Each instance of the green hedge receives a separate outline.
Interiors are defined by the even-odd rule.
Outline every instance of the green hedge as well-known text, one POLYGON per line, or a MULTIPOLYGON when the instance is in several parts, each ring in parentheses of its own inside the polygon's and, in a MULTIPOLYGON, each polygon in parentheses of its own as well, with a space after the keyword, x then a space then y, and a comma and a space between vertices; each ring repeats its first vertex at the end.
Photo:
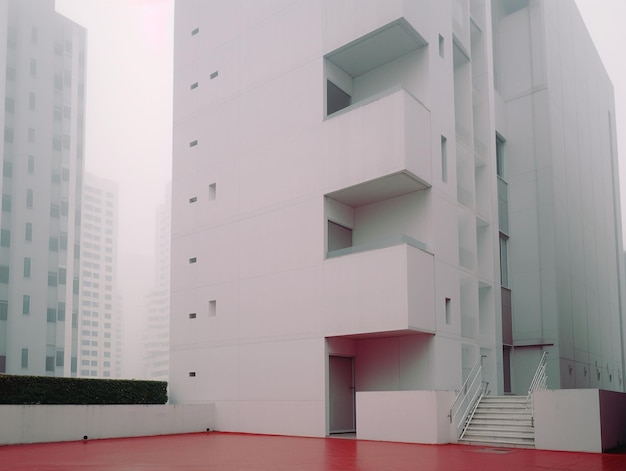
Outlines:
POLYGON ((0 374, 0 404, 126 404, 163 404, 167 402, 167 382, 161 381, 128 380, 106 379, 94 379, 8 375, 0 374))

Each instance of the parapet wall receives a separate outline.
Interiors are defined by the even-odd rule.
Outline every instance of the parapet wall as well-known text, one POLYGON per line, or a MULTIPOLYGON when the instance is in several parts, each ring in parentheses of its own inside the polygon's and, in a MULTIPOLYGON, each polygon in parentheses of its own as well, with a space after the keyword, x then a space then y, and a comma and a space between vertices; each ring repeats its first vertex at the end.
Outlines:
POLYGON ((198 404, 196 405, 0 405, 0 445, 54 442, 82 440, 86 436, 90 439, 117 438, 199 432, 213 429, 215 421, 214 404, 198 404))

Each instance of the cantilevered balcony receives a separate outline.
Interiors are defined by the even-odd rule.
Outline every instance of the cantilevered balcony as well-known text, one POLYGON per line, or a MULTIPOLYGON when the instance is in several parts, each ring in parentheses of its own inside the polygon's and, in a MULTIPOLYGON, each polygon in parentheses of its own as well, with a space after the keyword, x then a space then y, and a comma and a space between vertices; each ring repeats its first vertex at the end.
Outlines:
MULTIPOLYGON (((392 29, 388 31, 383 31, 384 35, 375 39, 375 44, 388 49, 398 40, 401 44, 407 44, 406 35, 426 37, 429 25, 429 11, 428 0, 386 0, 382 2, 378 0, 339 1, 333 0, 324 0, 324 22, 325 26, 324 45, 326 51, 332 51, 359 38, 379 32, 388 25, 396 26, 402 22, 405 26, 401 26, 406 30, 392 29)), ((367 48, 372 50, 371 45, 367 48)))
POLYGON ((329 335, 361 335, 386 333, 395 334, 422 332, 431 333, 435 332, 434 258, 432 254, 422 249, 422 244, 403 235, 392 245, 347 256, 327 259, 324 263, 324 309, 329 320, 329 335))
POLYGON ((342 110, 325 121, 326 153, 327 164, 326 185, 331 197, 352 206, 401 195, 430 187, 432 175, 430 113, 428 109, 402 88, 396 88, 388 92, 342 110))

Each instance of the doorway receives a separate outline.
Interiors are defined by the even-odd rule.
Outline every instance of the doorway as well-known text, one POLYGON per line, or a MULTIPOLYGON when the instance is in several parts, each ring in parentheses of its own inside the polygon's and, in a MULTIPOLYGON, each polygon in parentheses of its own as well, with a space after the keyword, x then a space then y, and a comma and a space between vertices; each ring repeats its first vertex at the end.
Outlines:
POLYGON ((329 356, 329 431, 331 434, 356 432, 355 388, 354 377, 354 358, 341 356, 329 356))

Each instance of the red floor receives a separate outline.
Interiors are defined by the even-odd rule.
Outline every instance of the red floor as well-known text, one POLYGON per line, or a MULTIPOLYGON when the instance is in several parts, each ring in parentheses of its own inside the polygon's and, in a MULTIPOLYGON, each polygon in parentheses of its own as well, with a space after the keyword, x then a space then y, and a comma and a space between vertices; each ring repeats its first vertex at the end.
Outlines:
POLYGON ((344 471, 463 470, 497 471, 538 470, 544 471, 559 470, 592 471, 597 470, 626 471, 626 455, 536 451, 523 449, 503 449, 456 445, 433 446, 364 441, 337 438, 325 439, 213 433, 168 436, 30 445, 0 446, 0 470, 23 471, 70 471, 77 470, 100 471, 180 471, 212 470, 229 471, 302 470, 307 471, 340 470, 344 471))

